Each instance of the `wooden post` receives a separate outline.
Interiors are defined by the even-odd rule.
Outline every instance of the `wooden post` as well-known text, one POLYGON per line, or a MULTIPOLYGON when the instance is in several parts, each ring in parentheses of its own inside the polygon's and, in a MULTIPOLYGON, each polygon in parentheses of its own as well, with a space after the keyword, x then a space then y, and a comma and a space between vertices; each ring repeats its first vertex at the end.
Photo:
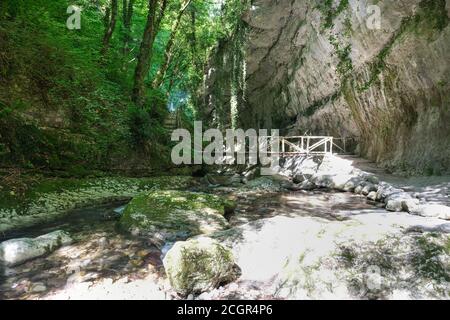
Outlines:
POLYGON ((330 152, 332 156, 333 153, 333 146, 334 142, 333 141, 333 137, 331 137, 330 140, 331 143, 330 148, 330 152))
POLYGON ((310 141, 310 137, 307 137, 307 148, 306 153, 309 154, 310 141))

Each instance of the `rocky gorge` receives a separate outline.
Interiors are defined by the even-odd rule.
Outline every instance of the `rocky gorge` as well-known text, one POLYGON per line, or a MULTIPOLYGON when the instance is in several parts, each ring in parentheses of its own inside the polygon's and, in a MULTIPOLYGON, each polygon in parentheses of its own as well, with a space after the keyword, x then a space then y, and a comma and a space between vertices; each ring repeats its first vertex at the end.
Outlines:
POLYGON ((207 70, 203 101, 203 114, 221 127, 230 127, 280 129, 283 135, 328 135, 337 138, 351 138, 351 148, 365 157, 391 169, 426 174, 442 174, 448 171, 450 155, 449 65, 441 62, 450 60, 450 29, 449 25, 450 5, 449 0, 379 1, 351 0, 329 1, 291 1, 255 0, 241 18, 239 26, 234 36, 219 43, 207 70))
POLYGON ((449 300, 450 291, 450 0, 95 0, 77 0, 67 8, 66 0, 2 0, 0 7, 0 300, 133 300, 312 300, 335 299, 358 300, 449 300), (279 151, 263 130, 280 130, 279 151), (264 154, 275 160, 267 170, 264 154))

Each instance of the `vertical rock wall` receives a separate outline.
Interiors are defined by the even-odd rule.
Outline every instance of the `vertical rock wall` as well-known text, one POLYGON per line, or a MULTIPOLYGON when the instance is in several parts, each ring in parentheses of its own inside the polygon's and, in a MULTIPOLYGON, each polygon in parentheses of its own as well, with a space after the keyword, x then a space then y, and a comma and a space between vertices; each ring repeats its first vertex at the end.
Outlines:
POLYGON ((222 42, 212 57, 206 76, 203 109, 205 117, 221 128, 237 125, 242 127, 279 128, 285 134, 324 134, 339 137, 354 137, 358 139, 361 154, 380 163, 402 169, 414 168, 417 172, 439 174, 450 170, 450 0, 281 0, 255 0, 242 18, 242 22, 233 38, 222 42), (375 29, 369 24, 374 17, 370 5, 376 5, 381 11, 380 29, 375 29))

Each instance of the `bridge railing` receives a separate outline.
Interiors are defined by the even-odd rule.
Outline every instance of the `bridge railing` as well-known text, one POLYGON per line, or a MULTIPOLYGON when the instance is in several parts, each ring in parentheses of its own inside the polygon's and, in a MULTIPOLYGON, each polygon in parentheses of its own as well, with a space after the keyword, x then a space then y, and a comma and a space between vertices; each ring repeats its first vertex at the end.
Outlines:
POLYGON ((334 138, 330 136, 292 136, 288 137, 280 137, 280 153, 287 156, 292 155, 327 155, 333 153, 333 146, 335 145, 333 141, 334 138))

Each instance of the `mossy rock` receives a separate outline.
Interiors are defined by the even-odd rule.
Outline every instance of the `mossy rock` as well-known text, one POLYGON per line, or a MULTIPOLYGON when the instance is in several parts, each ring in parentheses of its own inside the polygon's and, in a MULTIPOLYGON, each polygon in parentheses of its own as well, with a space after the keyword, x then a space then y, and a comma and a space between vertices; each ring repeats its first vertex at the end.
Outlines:
POLYGON ((185 296, 191 293, 199 293, 208 291, 216 288, 221 284, 235 280, 239 273, 234 257, 230 249, 223 246, 216 240, 205 237, 201 237, 187 241, 178 242, 170 249, 163 260, 164 267, 172 288, 180 294, 185 296))
POLYGON ((157 232, 161 233, 176 234, 181 232, 190 236, 195 235, 212 233, 219 230, 223 230, 229 227, 228 223, 224 217, 225 213, 234 208, 234 202, 209 194, 181 191, 170 190, 166 191, 156 191, 136 196, 126 207, 120 220, 120 226, 125 229, 140 234, 145 234, 157 232))

